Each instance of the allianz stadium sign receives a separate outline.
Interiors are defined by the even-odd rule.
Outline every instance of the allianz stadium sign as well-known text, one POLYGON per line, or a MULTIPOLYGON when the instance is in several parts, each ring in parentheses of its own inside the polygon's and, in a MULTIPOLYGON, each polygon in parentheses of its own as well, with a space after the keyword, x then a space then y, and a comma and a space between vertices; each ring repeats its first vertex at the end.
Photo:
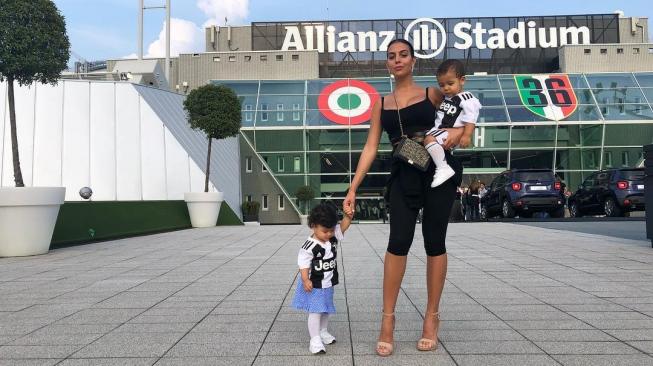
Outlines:
MULTIPOLYGON (((590 44, 590 29, 586 26, 552 27, 538 27, 535 21, 519 21, 515 28, 485 28, 482 22, 471 23, 459 22, 454 24, 452 33, 453 39, 449 39, 444 27, 438 20, 430 18, 417 18, 405 28, 404 37, 413 43, 417 57, 425 59, 432 58, 440 54, 447 45, 462 50, 473 48, 482 49, 515 49, 554 48, 569 44, 590 44)), ((360 31, 356 32, 346 31, 336 32, 336 26, 314 23, 310 24, 285 26, 285 34, 281 50, 315 50, 321 53, 347 52, 352 53, 386 51, 389 43, 398 36, 395 31, 360 31)))

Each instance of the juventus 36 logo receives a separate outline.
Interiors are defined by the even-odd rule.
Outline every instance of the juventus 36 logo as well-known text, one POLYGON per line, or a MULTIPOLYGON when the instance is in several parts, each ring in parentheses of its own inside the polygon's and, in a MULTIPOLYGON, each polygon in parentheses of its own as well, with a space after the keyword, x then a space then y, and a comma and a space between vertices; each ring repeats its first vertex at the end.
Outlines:
POLYGON ((514 78, 523 105, 529 110, 535 114, 544 118, 557 121, 562 120, 573 114, 577 107, 577 98, 567 74, 551 74, 549 75, 515 75, 514 78))

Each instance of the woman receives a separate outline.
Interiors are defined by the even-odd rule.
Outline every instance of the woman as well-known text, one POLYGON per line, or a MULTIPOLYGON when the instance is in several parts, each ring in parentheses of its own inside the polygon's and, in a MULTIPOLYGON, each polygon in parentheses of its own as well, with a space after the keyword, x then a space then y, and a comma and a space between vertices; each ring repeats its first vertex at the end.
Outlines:
MULTIPOLYGON (((376 351, 381 356, 390 356, 393 350, 394 311, 406 265, 407 255, 413 238, 418 212, 423 207, 423 222, 422 228, 427 256, 427 267, 426 280, 428 300, 424 316, 422 337, 417 344, 417 349, 425 351, 437 349, 437 333, 439 325, 439 305, 447 269, 445 238, 449 214, 455 197, 456 187, 461 183, 462 165, 447 152, 447 161, 458 174, 433 190, 430 185, 434 172, 434 165, 425 173, 397 159, 393 160, 390 179, 386 191, 392 213, 390 219, 390 236, 384 263, 382 324, 376 351)), ((399 124, 400 117, 405 133, 412 137, 424 136, 424 132, 433 127, 435 112, 443 98, 438 88, 421 88, 413 81, 412 72, 416 60, 412 45, 406 40, 398 39, 389 43, 386 66, 396 82, 393 93, 380 99, 373 107, 368 137, 347 196, 343 202, 343 210, 348 214, 353 212, 356 205, 355 194, 375 158, 383 129, 387 132, 394 145, 401 136, 399 124)), ((449 137, 443 146, 448 150, 460 141, 463 129, 449 129, 449 137)))

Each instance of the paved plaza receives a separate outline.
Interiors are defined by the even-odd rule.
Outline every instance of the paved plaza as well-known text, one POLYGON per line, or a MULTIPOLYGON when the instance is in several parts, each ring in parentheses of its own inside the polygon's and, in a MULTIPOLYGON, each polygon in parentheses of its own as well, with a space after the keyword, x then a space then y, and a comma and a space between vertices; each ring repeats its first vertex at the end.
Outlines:
POLYGON ((23 258, 0 258, 0 365, 465 365, 653 365, 653 252, 650 242, 508 223, 451 223, 448 238, 449 272, 442 304, 441 343, 436 352, 420 353, 414 346, 420 336, 426 296, 424 284, 425 256, 420 233, 416 237, 396 310, 395 355, 383 360, 373 353, 380 323, 382 263, 389 227, 381 224, 353 225, 340 249, 339 265, 343 281, 336 288, 337 315, 331 318, 330 329, 339 340, 320 356, 309 355, 306 315, 288 307, 295 288, 297 251, 309 230, 300 226, 221 227, 180 231, 52 250, 48 255, 23 258))

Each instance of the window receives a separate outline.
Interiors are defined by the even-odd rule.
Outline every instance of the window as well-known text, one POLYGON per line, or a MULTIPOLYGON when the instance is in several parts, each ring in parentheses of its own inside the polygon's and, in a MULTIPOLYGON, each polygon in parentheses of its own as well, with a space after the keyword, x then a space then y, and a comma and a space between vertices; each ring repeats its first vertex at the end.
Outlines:
POLYGON ((252 202, 252 196, 250 195, 246 195, 245 197, 245 201, 248 202, 252 202))
POLYGON ((301 172, 301 158, 299 157, 294 157, 293 168, 294 172, 301 172))
POLYGON ((260 61, 265 62, 267 61, 267 55, 260 55, 260 61))
POLYGON ((252 55, 248 55, 244 56, 244 61, 246 62, 250 62, 252 57, 250 56, 252 55))
POLYGON ((280 194, 278 196, 278 210, 281 211, 285 209, 284 195, 280 194))
POLYGON ((276 55, 276 61, 283 61, 283 55, 276 55))
POLYGON ((261 170, 262 172, 266 172, 268 171, 267 167, 268 163, 268 158, 267 156, 263 156, 264 164, 262 164, 262 168, 261 170))
POLYGON ((611 168, 613 165, 612 156, 612 152, 608 151, 607 151, 605 152, 604 153, 604 166, 608 168, 611 168))
POLYGON ((281 122, 284 121, 283 104, 277 104, 277 114, 276 118, 277 122, 281 122))
POLYGON ((268 108, 268 104, 266 103, 262 103, 261 106, 261 121, 266 122, 268 121, 268 111, 267 113, 268 108))
POLYGON ((246 104, 245 107, 245 112, 246 110, 245 117, 245 121, 247 122, 251 122, 253 119, 253 113, 251 112, 253 109, 253 105, 249 104, 246 104))
POLYGON ((607 55, 607 49, 603 48, 601 50, 600 48, 600 53, 606 55, 607 55))
POLYGON ((213 61, 216 62, 220 62, 221 59, 220 56, 215 56, 214 58, 213 56, 213 61))
POLYGON ((299 54, 293 54, 291 58, 292 58, 292 61, 298 61, 299 59, 299 54))
POLYGON ((653 48, 648 48, 648 52, 649 54, 653 54, 653 48))
POLYGON ((234 62, 236 61, 236 57, 235 55, 231 55, 228 57, 228 61, 230 62, 234 62))
POLYGON ((603 172, 596 175, 595 185, 603 185, 609 183, 610 178, 610 174, 607 172, 603 172))
POLYGON ((596 174, 593 174, 586 178, 582 185, 586 188, 590 188, 594 186, 595 184, 596 178, 596 174))
POLYGON ((283 156, 279 156, 277 159, 277 167, 278 172, 283 172, 285 169, 285 161, 283 156))
POLYGON ((252 172, 252 158, 250 157, 246 157, 245 161, 246 171, 247 172, 249 173, 252 172))
POLYGON ((596 152, 594 151, 590 151, 588 154, 588 161, 587 163, 589 168, 596 168, 597 164, 596 163, 596 152))
POLYGON ((605 97, 603 100, 603 104, 601 108, 601 113, 605 116, 607 116, 609 113, 610 112, 608 102, 609 104, 609 98, 605 97))
POLYGON ((616 98, 616 101, 618 105, 619 111, 619 112, 621 115, 625 115, 626 114, 625 105, 625 99, 623 98, 616 98))
POLYGON ((584 54, 589 55, 587 54, 591 54, 591 49, 586 49, 588 48, 584 49, 584 54))
POLYGON ((298 103, 294 103, 292 109, 293 109, 293 113, 292 115, 293 121, 299 121, 301 120, 300 111, 300 104, 298 103))
POLYGON ((617 48, 617 54, 622 54, 624 53, 624 49, 622 48, 617 48))
POLYGON ((623 167, 627 167, 630 165, 629 162, 629 155, 628 151, 622 151, 621 153, 621 157, 622 165, 623 167))
POLYGON ((634 105, 634 114, 639 115, 643 114, 642 113, 642 105, 639 103, 643 103, 642 102, 641 98, 637 97, 635 97, 634 100, 635 103, 638 103, 634 105))
POLYGON ((264 195, 266 194, 262 195, 262 210, 265 211, 269 210, 268 201, 268 195, 264 195))
POLYGON ((638 48, 633 48, 633 54, 638 54, 640 53, 640 49, 638 48))

